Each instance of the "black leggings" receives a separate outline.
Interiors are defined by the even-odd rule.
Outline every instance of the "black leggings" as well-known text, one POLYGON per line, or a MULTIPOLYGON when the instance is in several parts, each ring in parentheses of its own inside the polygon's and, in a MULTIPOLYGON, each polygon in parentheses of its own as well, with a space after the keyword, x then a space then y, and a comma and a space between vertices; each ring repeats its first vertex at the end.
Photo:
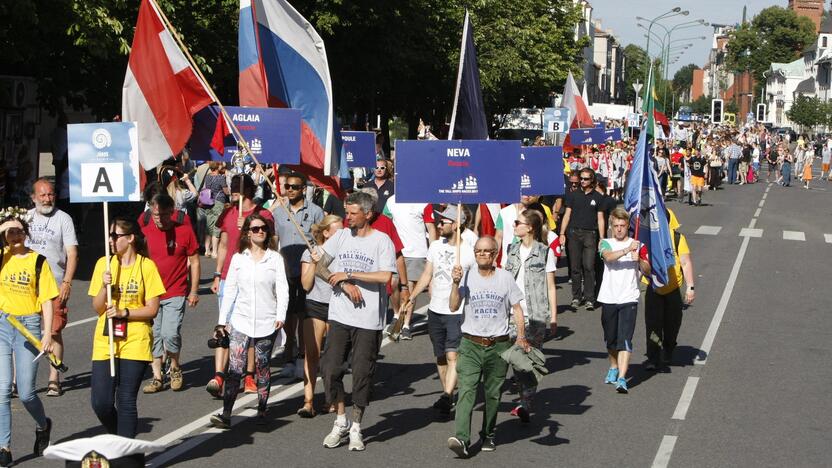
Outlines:
POLYGON ((110 371, 109 360, 97 361, 92 361, 91 380, 91 405, 97 417, 108 433, 129 438, 135 438, 137 431, 138 417, 136 400, 138 393, 148 362, 115 358, 116 377, 110 377, 110 371))

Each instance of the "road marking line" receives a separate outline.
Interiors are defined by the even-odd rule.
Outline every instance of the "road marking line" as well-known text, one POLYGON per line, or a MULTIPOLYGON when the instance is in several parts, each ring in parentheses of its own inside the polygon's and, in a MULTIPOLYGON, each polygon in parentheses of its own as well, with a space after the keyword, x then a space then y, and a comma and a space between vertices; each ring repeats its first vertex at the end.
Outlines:
POLYGON ((706 235, 718 235, 722 228, 721 226, 715 226, 701 225, 695 232, 695 234, 706 235))
POLYGON ((783 240, 805 241, 805 233, 801 231, 789 231, 783 230, 783 240))
POLYGON ((768 193, 764 193, 762 197, 762 200, 765 200, 767 197, 768 193))
MULTIPOLYGON (((167 450, 148 460, 146 467, 161 466, 187 452, 193 449, 217 435, 226 431, 211 427, 189 438, 185 439, 178 445, 167 450)), ((211 416, 223 410, 221 408, 197 419, 153 441, 168 447, 176 441, 209 424, 211 416)), ((252 408, 241 409, 258 398, 258 394, 249 394, 237 399, 232 412, 232 427, 256 414, 256 410, 252 408), (235 410, 240 410, 237 414, 233 414, 235 410)), ((283 385, 279 385, 272 392, 267 404, 283 400, 303 390, 303 382, 298 382, 288 387, 282 389, 283 385)), ((427 319, 410 324, 413 330, 426 326, 427 319)), ((429 304, 416 309, 413 313, 425 314, 429 304)), ((382 342, 381 347, 391 343, 390 337, 385 337, 382 342)))
POLYGON ((739 234, 740 237, 748 237, 761 238, 763 234, 764 230, 762 229, 746 228, 742 228, 739 234))
POLYGON ((651 466, 654 468, 666 468, 668 465, 678 436, 664 435, 656 455, 651 466))
POLYGON ((761 208, 757 208, 754 215, 755 218, 760 216, 761 212, 761 208))
POLYGON ((68 328, 84 324, 90 322, 98 320, 99 317, 90 317, 88 318, 76 321, 69 323, 64 328, 68 328))
POLYGON ((828 243, 832 243, 832 234, 824 234, 825 242, 828 243))
POLYGON ((686 414, 692 401, 700 377, 689 376, 687 380, 675 410, 671 419, 678 420, 685 420, 686 414))
POLYGON ((761 200, 758 206, 758 207, 762 208, 764 206, 765 202, 765 200, 761 200))

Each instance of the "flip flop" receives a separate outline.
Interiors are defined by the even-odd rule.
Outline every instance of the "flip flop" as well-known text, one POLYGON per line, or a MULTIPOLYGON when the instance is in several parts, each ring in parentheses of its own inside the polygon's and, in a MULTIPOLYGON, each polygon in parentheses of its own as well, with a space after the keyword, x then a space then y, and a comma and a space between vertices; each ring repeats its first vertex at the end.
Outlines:
POLYGON ((62 396, 63 392, 60 382, 56 381, 48 381, 48 389, 45 396, 54 397, 62 396))

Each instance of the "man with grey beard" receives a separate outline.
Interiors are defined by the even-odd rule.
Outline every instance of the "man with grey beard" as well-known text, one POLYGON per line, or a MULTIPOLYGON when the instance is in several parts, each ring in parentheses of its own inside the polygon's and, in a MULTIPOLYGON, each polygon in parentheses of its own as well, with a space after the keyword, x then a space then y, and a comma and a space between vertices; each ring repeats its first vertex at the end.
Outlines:
MULTIPOLYGON (((29 213, 31 219, 28 246, 37 253, 44 255, 55 277, 56 282, 59 286, 60 293, 53 303, 53 324, 52 328, 53 352, 58 359, 63 360, 64 349, 61 332, 67 323, 67 305, 70 295, 72 282, 78 262, 78 244, 72 218, 65 212, 56 208, 56 198, 55 187, 48 179, 40 178, 34 182, 31 196, 35 206, 29 213)), ((58 397, 63 393, 60 382, 60 376, 57 370, 50 366, 50 374, 46 396, 58 397)))

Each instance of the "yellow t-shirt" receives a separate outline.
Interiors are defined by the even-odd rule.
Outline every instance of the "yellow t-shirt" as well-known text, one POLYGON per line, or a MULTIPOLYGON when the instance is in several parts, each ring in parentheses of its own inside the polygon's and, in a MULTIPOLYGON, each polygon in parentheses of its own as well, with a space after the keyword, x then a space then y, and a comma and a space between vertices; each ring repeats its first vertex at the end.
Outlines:
MULTIPOLYGON (((138 255, 132 266, 120 267, 117 257, 112 257, 110 266, 113 278, 112 298, 116 308, 138 309, 144 306, 148 299, 160 296, 166 291, 155 264, 151 259, 138 255)), ((126 338, 116 338, 114 343, 115 357, 140 361, 152 361, 152 321, 128 319, 126 338)), ((92 361, 109 360, 109 338, 103 334, 107 324, 106 314, 100 314, 95 328, 92 361)), ((103 286, 102 276, 106 268, 106 260, 104 256, 97 261, 88 292, 89 296, 96 296, 103 286)))
POLYGON ((59 293, 55 280, 48 263, 44 260, 41 269, 40 281, 35 282, 37 253, 30 251, 24 256, 20 257, 9 253, 7 247, 3 251, 2 268, 0 272, 0 310, 11 315, 20 316, 41 313, 41 305, 45 302, 54 299, 59 293), (37 282, 39 291, 35 291, 37 282))
MULTIPOLYGON (((674 248, 675 262, 674 266, 668 270, 668 284, 654 291, 660 295, 665 295, 675 291, 682 286, 684 280, 681 265, 680 255, 690 254, 689 246, 688 246, 685 235, 680 234, 678 250, 674 248)), ((674 246, 675 248, 675 231, 671 229, 671 241, 674 242, 674 246)), ((642 277, 642 281, 645 283, 649 283, 646 277, 642 277)))

